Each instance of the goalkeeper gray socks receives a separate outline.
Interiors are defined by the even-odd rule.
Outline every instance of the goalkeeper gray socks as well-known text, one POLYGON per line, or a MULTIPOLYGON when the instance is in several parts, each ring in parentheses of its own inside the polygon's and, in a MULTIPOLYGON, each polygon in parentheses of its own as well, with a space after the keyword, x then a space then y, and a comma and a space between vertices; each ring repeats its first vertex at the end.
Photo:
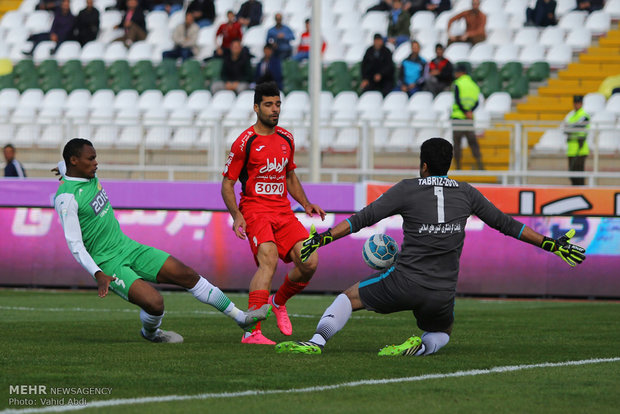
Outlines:
POLYGON ((448 343, 450 338, 448 334, 444 332, 425 332, 421 337, 423 343, 425 347, 423 355, 428 355, 432 354, 436 352, 448 343))
POLYGON ((326 342, 328 340, 344 327, 352 313, 352 306, 348 297, 344 294, 340 294, 325 311, 318 324, 316 330, 316 332, 310 341, 322 347, 326 342))

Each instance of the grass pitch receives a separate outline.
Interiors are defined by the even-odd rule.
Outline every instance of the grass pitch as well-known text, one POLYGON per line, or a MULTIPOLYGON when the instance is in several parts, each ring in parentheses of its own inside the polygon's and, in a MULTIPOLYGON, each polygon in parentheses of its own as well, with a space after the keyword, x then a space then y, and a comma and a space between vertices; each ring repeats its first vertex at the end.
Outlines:
MULTIPOLYGON (((616 412, 620 402, 620 361, 516 368, 509 372, 485 371, 492 368, 620 357, 620 302, 515 301, 470 299, 457 299, 455 327, 450 343, 435 356, 420 358, 377 357, 377 352, 384 344, 399 343, 418 330, 410 312, 382 315, 362 311, 354 313, 346 327, 329 342, 322 356, 277 355, 272 347, 240 344, 241 331, 232 321, 185 293, 164 293, 167 313, 162 327, 184 335, 184 344, 151 344, 140 338, 137 308, 112 294, 100 300, 93 291, 0 290, 0 410, 41 409, 41 397, 87 402, 82 412, 120 413, 243 412, 383 413, 390 412, 542 412, 616 412), (48 395, 15 394, 16 385, 45 385, 48 395), (84 390, 112 388, 106 395, 83 395, 84 390), (65 388, 64 394, 49 395, 51 388, 65 388), (113 405, 92 406, 110 399, 113 405)), ((277 329, 273 317, 263 325, 264 334, 275 341, 309 339, 323 311, 335 296, 299 295, 287 304, 294 329, 293 337, 284 337, 277 329)), ((230 295, 241 308, 247 305, 247 295, 230 295)))

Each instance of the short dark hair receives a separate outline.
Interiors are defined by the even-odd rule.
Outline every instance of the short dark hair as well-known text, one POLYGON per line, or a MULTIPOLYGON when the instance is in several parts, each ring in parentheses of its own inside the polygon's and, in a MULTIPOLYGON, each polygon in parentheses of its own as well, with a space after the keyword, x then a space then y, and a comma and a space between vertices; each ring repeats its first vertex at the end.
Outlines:
POLYGON ((375 33, 373 37, 373 41, 374 40, 380 39, 383 40, 383 36, 379 33, 375 33))
POLYGON ((573 102, 575 103, 579 103, 583 102, 583 95, 574 95, 573 98, 573 102))
POLYGON ((468 69, 466 64, 462 62, 458 62, 455 66, 455 70, 454 68, 455 73, 463 73, 467 74, 468 73, 468 69))
POLYGON ((439 48, 444 49, 444 47, 441 43, 437 43, 435 46, 435 49, 439 48))
POLYGON ((451 143, 443 138, 435 137, 425 140, 421 146, 420 161, 421 165, 426 162, 428 168, 429 174, 433 176, 441 176, 446 175, 451 165, 453 154, 453 147, 451 143))
POLYGON ((11 149, 14 151, 15 151, 15 147, 10 143, 6 144, 3 148, 4 149, 10 148, 11 149))
POLYGON ((254 100, 254 104, 260 105, 264 96, 270 97, 273 96, 280 96, 280 91, 276 83, 272 81, 268 82, 264 82, 259 84, 255 86, 254 100))
POLYGON ((73 138, 66 144, 63 150, 63 158, 68 168, 70 164, 70 160, 72 156, 80 157, 82 150, 82 148, 86 145, 94 147, 92 143, 88 140, 81 138, 73 138))

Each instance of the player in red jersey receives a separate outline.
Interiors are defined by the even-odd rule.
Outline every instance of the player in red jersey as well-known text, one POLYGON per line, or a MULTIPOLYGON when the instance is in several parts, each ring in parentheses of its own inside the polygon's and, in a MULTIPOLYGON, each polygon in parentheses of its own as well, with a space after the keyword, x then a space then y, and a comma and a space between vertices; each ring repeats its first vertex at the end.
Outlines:
MULTIPOLYGON (((258 308, 267 303, 272 304, 278 327, 284 335, 292 335, 292 327, 285 307, 286 301, 305 288, 315 272, 319 258, 315 253, 305 262, 301 261, 300 254, 302 243, 308 236, 308 232, 295 216, 291 208, 288 193, 301 205, 309 216, 319 214, 323 220, 326 212, 315 204, 310 203, 295 172, 294 154, 295 148, 292 134, 277 125, 281 107, 280 92, 274 81, 255 86, 254 109, 257 115, 257 122, 241 134, 233 144, 223 174, 222 197, 233 219, 233 230, 239 238, 248 240, 258 268, 250 283, 249 291, 249 309, 258 308), (269 292, 278 261, 278 257, 287 263, 292 261, 296 265, 286 276, 284 282, 274 295, 269 296, 269 292), (234 192, 234 184, 238 179, 242 185, 241 199, 238 206, 234 192)), ((276 343, 262 335, 259 323, 253 330, 244 333, 242 343, 272 345, 276 343)))

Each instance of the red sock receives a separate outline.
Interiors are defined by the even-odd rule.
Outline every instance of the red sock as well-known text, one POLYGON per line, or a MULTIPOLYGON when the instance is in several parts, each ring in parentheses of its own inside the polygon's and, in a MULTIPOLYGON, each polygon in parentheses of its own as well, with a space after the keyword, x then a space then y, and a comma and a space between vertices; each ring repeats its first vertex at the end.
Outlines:
POLYGON ((275 294, 274 301, 278 306, 285 305, 288 300, 295 295, 303 290, 308 284, 308 282, 294 282, 290 280, 287 274, 283 283, 275 294))
MULTIPOLYGON (((256 290, 249 292, 248 305, 248 310, 257 309, 264 305, 268 302, 269 290, 256 290)), ((260 321, 256 325, 255 330, 260 330, 261 326, 260 321)))

